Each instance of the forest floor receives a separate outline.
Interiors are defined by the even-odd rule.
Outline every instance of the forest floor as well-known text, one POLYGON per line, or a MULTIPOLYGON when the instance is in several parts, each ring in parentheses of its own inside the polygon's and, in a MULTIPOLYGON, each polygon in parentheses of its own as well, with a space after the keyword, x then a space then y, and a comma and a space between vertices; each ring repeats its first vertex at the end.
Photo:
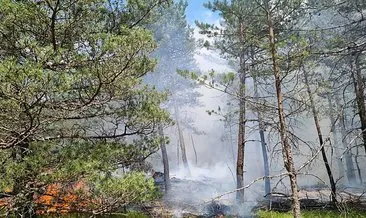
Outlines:
MULTIPOLYGON (((215 218, 230 217, 247 218, 251 217, 266 218, 287 218, 292 217, 290 212, 291 208, 291 200, 290 195, 277 193, 272 195, 265 199, 260 194, 252 195, 252 201, 245 201, 245 207, 235 205, 235 193, 225 195, 220 198, 214 198, 221 194, 233 190, 233 184, 224 184, 219 180, 207 177, 195 178, 173 178, 171 180, 171 188, 169 192, 165 193, 161 199, 156 201, 130 208, 131 211, 140 211, 124 214, 107 215, 102 217, 113 217, 118 218, 127 217, 134 218, 157 217, 167 217, 187 218, 210 217, 215 218)), ((342 217, 366 217, 366 192, 365 188, 359 187, 345 187, 337 189, 338 203, 335 207, 330 204, 330 191, 325 187, 310 187, 302 187, 299 193, 301 201, 303 216, 304 218, 317 217, 333 218, 342 217)), ((89 217, 88 215, 76 214, 70 214, 64 217, 71 218, 80 218, 89 217)), ((164 185, 161 181, 156 184, 164 191, 164 185)), ((247 197, 250 197, 250 190, 246 190, 247 197)), ((253 188, 260 191, 261 186, 253 188)))
MULTIPOLYGON (((252 201, 245 201, 246 208, 238 207, 233 200, 235 196, 234 194, 228 195, 221 198, 215 199, 215 197, 234 189, 216 183, 219 181, 208 178, 198 181, 187 179, 181 179, 173 178, 171 190, 158 204, 151 205, 148 214, 152 217, 249 217, 271 217, 275 218, 280 217, 288 217, 291 209, 291 199, 289 195, 277 193, 272 195, 265 199, 259 194, 253 197, 252 201)), ((338 202, 335 207, 330 201, 330 192, 328 188, 320 186, 316 187, 308 186, 310 187, 300 187, 299 195, 301 200, 302 209, 305 217, 366 217, 366 187, 339 187, 337 191, 338 202)), ((250 195, 249 189, 247 191, 248 195, 250 195)), ((258 190, 257 187, 253 190, 258 190)))
MULTIPOLYGON (((330 190, 326 188, 312 187, 307 187, 302 189, 299 193, 302 211, 302 217, 307 218, 339 218, 337 217, 361 218, 366 217, 366 189, 363 187, 348 187, 338 188, 337 195, 337 202, 335 205, 330 202, 330 190)), ((254 210, 255 217, 262 218, 288 218, 293 217, 290 211, 291 209, 291 200, 289 196, 280 194, 272 195, 270 200, 259 202, 257 206, 254 210)))
MULTIPOLYGON (((314 210, 312 211, 302 211, 302 217, 305 218, 365 218, 366 216, 366 212, 360 211, 346 211, 342 212, 335 210, 314 210)), ((259 211, 256 215, 257 218, 292 218, 293 216, 290 212, 286 212, 266 211, 259 211)))

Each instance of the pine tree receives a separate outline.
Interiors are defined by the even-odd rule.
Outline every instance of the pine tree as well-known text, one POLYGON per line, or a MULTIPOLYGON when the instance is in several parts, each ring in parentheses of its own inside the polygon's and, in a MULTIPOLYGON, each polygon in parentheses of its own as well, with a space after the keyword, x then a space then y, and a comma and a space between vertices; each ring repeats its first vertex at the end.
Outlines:
MULTIPOLYGON (((150 33, 140 26, 154 18, 155 11, 162 6, 163 1, 111 1, 87 0, 73 1, 69 0, 23 1, 2 0, 0 4, 0 105, 2 112, 0 119, 0 155, 2 162, 0 169, 0 191, 11 197, 10 211, 22 217, 30 217, 41 205, 36 204, 34 198, 44 193, 48 185, 59 183, 71 184, 82 179, 91 191, 86 197, 103 199, 114 198, 113 205, 107 210, 113 210, 122 205, 145 201, 156 196, 155 187, 141 175, 119 178, 111 176, 117 168, 125 168, 136 162, 140 162, 157 150, 159 141, 155 135, 157 123, 169 123, 168 114, 159 107, 167 96, 142 84, 141 77, 153 70, 156 62, 149 57, 156 45, 150 33), (126 185, 135 183, 130 190, 124 189, 126 185), (128 191, 130 198, 122 198, 128 191)), ((92 208, 104 207, 108 205, 97 205, 92 208)))
POLYGON ((189 165, 188 161, 184 133, 184 126, 195 133, 195 129, 182 115, 183 108, 187 106, 193 106, 198 104, 198 93, 195 89, 195 84, 191 81, 186 80, 177 73, 177 70, 192 70, 197 71, 197 67, 194 59, 195 45, 193 37, 193 30, 188 24, 185 17, 185 11, 187 7, 187 1, 182 0, 174 3, 167 10, 163 11, 161 18, 157 20, 154 24, 149 27, 154 33, 155 37, 159 44, 159 48, 154 53, 154 57, 158 59, 158 64, 153 74, 147 76, 146 80, 149 84, 153 84, 159 90, 163 91, 165 90, 169 92, 169 101, 165 107, 173 114, 178 133, 178 141, 184 169, 188 175, 190 173, 189 165))

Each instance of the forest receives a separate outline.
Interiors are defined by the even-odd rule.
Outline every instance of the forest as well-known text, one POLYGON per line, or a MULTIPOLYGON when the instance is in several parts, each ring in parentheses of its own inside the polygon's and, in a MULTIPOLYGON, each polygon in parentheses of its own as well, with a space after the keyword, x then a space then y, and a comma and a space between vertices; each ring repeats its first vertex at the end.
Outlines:
POLYGON ((46 217, 218 217, 366 217, 366 27, 366 1, 362 0, 132 0, 0 0, 0 217, 21 218, 46 217), (192 21, 192 10, 215 19, 203 19, 192 21), (202 9, 189 7, 200 2, 202 9))

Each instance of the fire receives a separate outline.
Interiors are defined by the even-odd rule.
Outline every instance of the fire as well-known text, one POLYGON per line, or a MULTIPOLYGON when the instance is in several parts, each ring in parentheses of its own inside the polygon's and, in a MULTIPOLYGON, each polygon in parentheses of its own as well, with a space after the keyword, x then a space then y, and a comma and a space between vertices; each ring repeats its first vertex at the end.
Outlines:
MULTIPOLYGON (((47 186, 45 194, 39 195, 34 195, 33 197, 34 201, 38 206, 36 214, 61 213, 67 213, 77 211, 81 211, 87 207, 89 200, 83 198, 77 193, 80 193, 87 190, 86 185, 83 181, 79 181, 70 185, 64 185, 60 183, 52 184, 47 186)), ((11 197, 7 197, 3 198, 0 198, 0 208, 11 207, 12 201, 11 197)), ((10 193, 13 191, 10 189, 4 193, 10 193)))
POLYGON ((88 204, 88 200, 82 198, 76 193, 80 191, 84 191, 86 186, 84 182, 80 181, 71 185, 64 187, 60 183, 54 184, 49 185, 44 195, 39 196, 35 201, 39 206, 40 204, 42 209, 37 210, 37 214, 54 213, 66 213, 78 210, 85 208, 88 204))

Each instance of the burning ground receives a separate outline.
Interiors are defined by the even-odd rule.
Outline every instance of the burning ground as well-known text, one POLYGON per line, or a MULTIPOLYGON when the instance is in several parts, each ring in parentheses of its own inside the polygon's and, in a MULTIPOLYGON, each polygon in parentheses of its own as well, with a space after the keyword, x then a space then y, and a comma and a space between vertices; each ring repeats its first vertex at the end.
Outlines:
MULTIPOLYGON (((174 172, 172 174, 170 191, 165 193, 160 203, 149 206, 147 212, 154 217, 165 215, 167 217, 255 217, 258 211, 270 211, 286 212, 291 211, 291 194, 289 190, 279 188, 274 190, 272 194, 265 196, 261 193, 263 188, 261 179, 245 190, 245 202, 244 206, 239 207, 236 202, 235 197, 235 185, 233 180, 227 179, 233 177, 225 173, 230 173, 230 170, 218 167, 212 169, 192 168, 190 176, 182 171, 174 172)), ((309 211, 326 210, 333 211, 337 209, 344 211, 364 211, 366 207, 366 189, 363 187, 339 187, 338 195, 338 203, 336 206, 331 204, 331 194, 329 189, 324 185, 301 186, 299 194, 302 209, 309 211)), ((156 184, 164 191, 164 182, 162 173, 156 173, 155 178, 156 184)))
POLYGON ((253 185, 250 189, 246 190, 246 205, 243 207, 238 207, 235 200, 235 193, 228 194, 218 198, 216 198, 222 194, 235 190, 235 184, 230 171, 226 166, 217 166, 211 169, 197 168, 191 168, 189 175, 183 171, 172 172, 171 179, 171 186, 169 191, 165 192, 163 174, 159 173, 155 173, 155 181, 165 193, 162 200, 163 205, 173 217, 184 217, 190 215, 192 216, 213 217, 221 215, 232 215, 245 217, 251 215, 251 210, 262 197, 258 192, 254 191, 256 188, 260 188, 260 184, 253 185))

